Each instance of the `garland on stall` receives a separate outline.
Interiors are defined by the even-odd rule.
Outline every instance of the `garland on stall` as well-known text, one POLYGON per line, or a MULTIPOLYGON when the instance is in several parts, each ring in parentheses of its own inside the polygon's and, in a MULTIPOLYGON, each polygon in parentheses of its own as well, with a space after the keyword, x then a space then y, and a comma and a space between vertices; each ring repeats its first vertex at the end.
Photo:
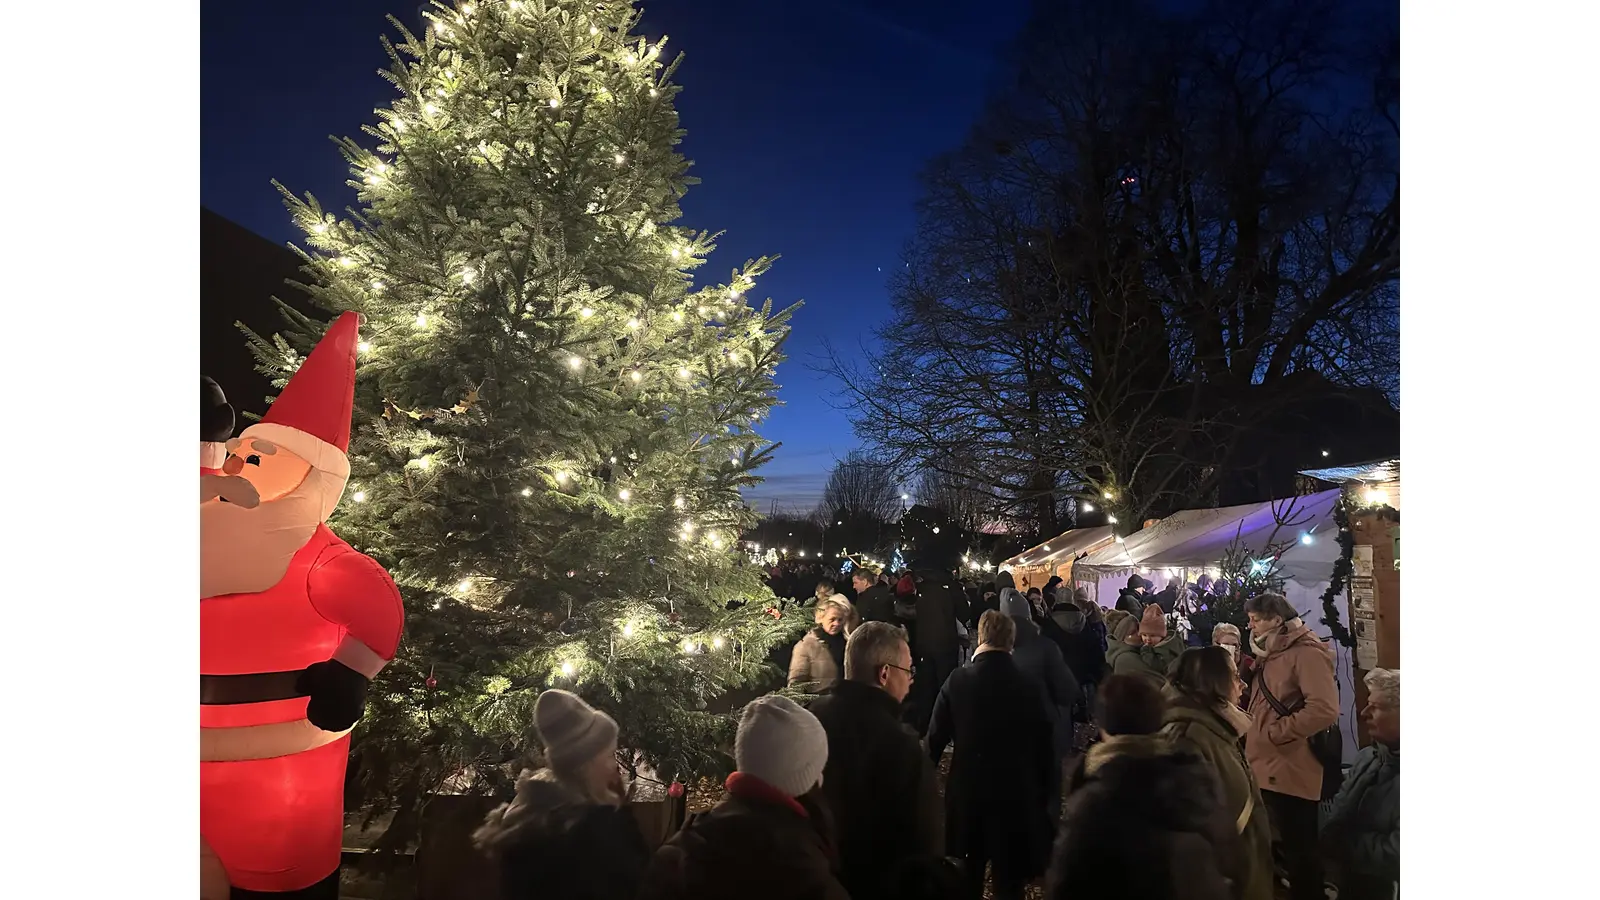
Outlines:
MULTIPOLYGON (((1349 630, 1342 624, 1336 598, 1347 591, 1353 571, 1354 534, 1350 526, 1350 500, 1347 494, 1338 500, 1333 511, 1341 553, 1335 564, 1329 584, 1322 597, 1323 617, 1321 621, 1329 627, 1331 635, 1338 643, 1351 648, 1355 647, 1355 639, 1349 630)), ((1385 505, 1376 510, 1383 519, 1399 522, 1399 511, 1385 505)))
POLYGON ((1328 626, 1333 639, 1343 646, 1353 648, 1355 644, 1354 637, 1342 623, 1335 600, 1347 588, 1353 569, 1354 536, 1350 526, 1348 495, 1341 495, 1334 507, 1333 513, 1337 531, 1337 539, 1341 552, 1335 563, 1330 581, 1321 599, 1324 614, 1321 622, 1328 626))

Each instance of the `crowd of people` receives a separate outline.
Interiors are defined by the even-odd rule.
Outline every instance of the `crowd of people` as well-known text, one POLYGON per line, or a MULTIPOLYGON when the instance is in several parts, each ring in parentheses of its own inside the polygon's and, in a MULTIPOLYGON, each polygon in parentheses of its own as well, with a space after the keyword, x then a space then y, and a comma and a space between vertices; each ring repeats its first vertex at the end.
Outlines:
POLYGON ((1097 895, 1232 900, 1397 899, 1399 872, 1399 671, 1368 671, 1363 716, 1371 740, 1346 772, 1339 759, 1338 698, 1331 648, 1312 633, 1284 597, 1266 592, 1245 600, 1248 629, 1220 622, 1199 638, 1171 624, 1207 585, 1129 588, 1106 610, 1060 579, 1020 591, 1008 572, 977 585, 937 571, 883 574, 858 568, 842 583, 818 571, 808 587, 776 582, 790 605, 816 622, 788 657, 789 690, 758 698, 742 712, 724 798, 651 852, 628 816, 616 758, 616 724, 572 694, 553 690, 540 697, 535 718, 547 765, 521 777, 515 799, 495 812, 477 833, 477 845, 495 861, 504 898, 848 898, 883 900, 983 897, 986 879, 996 900, 1015 900, 1041 879, 1050 900, 1097 895), (941 800, 937 772, 948 748, 949 768, 941 800))

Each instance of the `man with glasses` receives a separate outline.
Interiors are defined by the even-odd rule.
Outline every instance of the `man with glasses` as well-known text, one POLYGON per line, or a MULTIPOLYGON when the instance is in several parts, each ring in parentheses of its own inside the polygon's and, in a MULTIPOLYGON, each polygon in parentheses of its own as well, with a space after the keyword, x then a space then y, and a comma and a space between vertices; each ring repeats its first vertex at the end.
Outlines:
POLYGON ((881 621, 867 621, 850 634, 845 649, 843 678, 809 707, 827 732, 830 750, 822 787, 835 819, 842 882, 854 900, 907 896, 907 886, 937 880, 942 873, 943 831, 934 768, 926 758, 916 735, 901 722, 901 707, 915 680, 915 670, 904 630, 881 621))

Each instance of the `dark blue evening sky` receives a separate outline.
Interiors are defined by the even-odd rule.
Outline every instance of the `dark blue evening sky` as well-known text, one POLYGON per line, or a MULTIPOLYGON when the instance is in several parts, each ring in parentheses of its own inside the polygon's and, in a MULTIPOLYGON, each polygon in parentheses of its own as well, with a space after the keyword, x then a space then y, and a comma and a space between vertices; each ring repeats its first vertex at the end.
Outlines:
MULTIPOLYGON (((1026 18, 1027 0, 942 3, 920 0, 645 0, 644 32, 670 35, 669 52, 681 52, 679 112, 687 134, 683 147, 701 181, 683 201, 685 227, 726 231, 703 273, 713 280, 747 258, 773 252, 783 256, 757 291, 782 305, 804 299, 778 378, 783 406, 771 417, 764 434, 783 443, 762 487, 748 495, 763 508, 813 505, 834 461, 858 445, 844 416, 833 407, 836 385, 815 371, 824 337, 848 349, 863 343, 888 312, 886 280, 914 226, 917 174, 928 158, 959 143, 981 104, 997 46, 1011 37, 1026 18)), ((394 93, 375 72, 386 63, 379 42, 389 12, 415 28, 420 6, 400 0, 284 0, 271 4, 205 0, 202 7, 202 204, 279 243, 299 237, 269 183, 273 177, 338 209, 353 201, 344 164, 327 135, 354 135, 394 93)))

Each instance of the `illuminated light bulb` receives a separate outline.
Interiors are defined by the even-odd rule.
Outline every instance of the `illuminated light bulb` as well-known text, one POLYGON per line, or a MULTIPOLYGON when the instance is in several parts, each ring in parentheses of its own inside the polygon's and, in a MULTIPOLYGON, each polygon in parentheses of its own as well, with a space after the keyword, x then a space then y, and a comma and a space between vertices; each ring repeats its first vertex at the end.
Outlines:
POLYGON ((472 586, 470 580, 464 579, 458 583, 456 587, 458 592, 464 593, 470 590, 472 586))
POLYGON ((433 609, 437 610, 442 608, 442 601, 436 600, 432 605, 433 609))
POLYGON ((379 161, 375 163, 374 168, 375 172, 381 175, 387 172, 387 167, 383 162, 379 161))
POLYGON ((617 165, 623 165, 625 162, 625 155, 621 153, 617 153, 614 158, 617 165))
POLYGON ((357 346, 358 352, 370 352, 372 344, 368 341, 360 341, 357 346))
POLYGON ((574 671, 574 665, 570 662, 564 662, 561 667, 561 671, 564 676, 571 676, 574 671))
POLYGON ((940 534, 940 529, 937 525, 932 528, 932 534, 940 534))
POLYGON ((1092 513, 1094 510, 1094 506, 1092 503, 1084 502, 1081 506, 1083 512, 1088 513, 1092 513))
POLYGON ((902 500, 909 500, 909 494, 904 494, 903 492, 902 496, 902 500))
POLYGON ((431 459, 427 457, 422 457, 415 460, 418 468, 425 470, 430 468, 431 464, 431 459))
POLYGON ((1118 523, 1117 516, 1111 515, 1107 517, 1108 523, 1113 525, 1118 523))
POLYGON ((313 228, 314 231, 319 234, 326 233, 328 226, 325 222, 318 222, 313 228))
POLYGON ((684 653, 688 654, 693 652, 694 646, 693 640, 686 639, 682 642, 681 646, 684 653))
POLYGON ((692 521, 685 521, 681 527, 683 531, 688 532, 692 532, 696 526, 692 521))
POLYGON ((1044 545, 1042 549, 1046 552, 1051 552, 1052 548, 1048 545, 1044 545))
POLYGON ((653 98, 658 96, 658 89, 652 88, 649 92, 649 96, 653 98))
POLYGON ((552 108, 557 108, 560 106, 560 102, 559 98, 552 97, 549 101, 549 106, 552 108))
POLYGON ((1103 499, 1110 500, 1114 499, 1113 493, 1108 490, 1103 493, 1103 499))
POLYGON ((719 539, 713 539, 712 544, 714 548, 719 550, 723 548, 723 542, 719 539))
POLYGON ((510 0, 508 5, 511 10, 520 10, 522 5, 520 0, 510 0))
POLYGON ((342 256, 338 258, 338 263, 343 267, 348 268, 354 266, 355 264, 354 260, 346 256, 342 256))
POLYGON ((681 251, 677 248, 673 248, 670 252, 671 257, 674 259, 678 259, 681 255, 681 251))
POLYGON ((439 97, 443 97, 447 96, 446 91, 442 88, 437 88, 436 93, 439 97))
POLYGON ((439 33, 444 34, 448 32, 448 26, 442 22, 435 22, 435 28, 439 33))
POLYGON ((524 54, 520 52, 516 54, 516 59, 520 60, 524 58, 524 54))
POLYGON ((1366 500, 1369 505, 1387 505, 1389 499, 1385 490, 1373 488, 1366 493, 1366 500))
POLYGON ((800 550, 798 554, 801 557, 805 557, 806 554, 804 550, 800 550))
POLYGON ((639 328, 641 325, 640 321, 636 318, 630 318, 627 323, 627 327, 631 330, 639 328))
POLYGON ((681 496, 674 499, 674 503, 675 507, 680 508, 684 508, 685 504, 684 497, 683 499, 681 496))
POLYGON ((683 322, 683 312, 675 310, 672 314, 672 317, 675 322, 683 322))
POLYGON ((391 121, 391 125, 396 132, 404 132, 407 127, 405 122, 399 119, 391 121))
POLYGON ((612 464, 616 464, 618 460, 616 456, 612 456, 608 458, 612 464))
POLYGON ((352 494, 352 501, 358 503, 365 502, 366 498, 366 492, 358 490, 352 494))
POLYGON ((559 471, 555 474, 555 478, 558 483, 564 484, 568 479, 568 473, 564 471, 559 471))
POLYGON ((1305 545, 1310 545, 1314 543, 1314 539, 1312 535, 1307 533, 1300 536, 1300 542, 1305 545))
POLYGON ((465 15, 472 15, 475 9, 474 5, 469 3, 461 7, 462 13, 465 15))
POLYGON ((634 54, 630 52, 625 57, 627 63, 631 65, 638 61, 634 54))
POLYGON ((381 291, 385 289, 385 284, 381 281, 373 281, 371 284, 372 289, 376 291, 381 291))
POLYGON ((424 105, 424 113, 431 115, 437 113, 438 109, 435 104, 429 102, 424 105))
POLYGON ((1321 450, 1321 457, 1328 457, 1331 453, 1327 450, 1321 450))
POLYGON ((521 495, 524 497, 529 497, 532 493, 532 488, 526 487, 521 490, 521 495))
POLYGON ((414 327, 419 329, 427 327, 428 321, 425 314, 419 313, 414 323, 414 327))
POLYGON ((569 365, 572 369, 577 370, 581 368, 583 364, 583 361, 580 357, 574 356, 569 359, 569 365))
POLYGON ((580 316, 586 319, 592 317, 595 312, 592 308, 585 307, 580 312, 580 316))
POLYGON ((476 271, 470 268, 466 268, 461 273, 461 278, 464 284, 471 284, 476 277, 476 271))
POLYGON ((631 637, 634 632, 634 627, 632 623, 626 623, 622 631, 624 637, 631 637))
POLYGON ((697 314, 703 317, 707 315, 707 310, 705 306, 701 306, 697 308, 697 314))
POLYGON ((689 369, 685 367, 681 367, 678 373, 681 379, 687 379, 691 377, 691 373, 689 369))
POLYGON ((630 376, 631 380, 637 383, 642 380, 642 374, 638 369, 631 371, 630 376))
POLYGON ((619 499, 623 501, 628 501, 631 496, 631 492, 627 489, 623 489, 618 492, 619 499))
POLYGON ((591 25, 589 29, 589 34, 592 36, 597 35, 599 30, 596 26, 591 25))
POLYGON ((722 637, 718 637, 713 640, 712 645, 714 649, 721 649, 724 645, 724 641, 722 637))

